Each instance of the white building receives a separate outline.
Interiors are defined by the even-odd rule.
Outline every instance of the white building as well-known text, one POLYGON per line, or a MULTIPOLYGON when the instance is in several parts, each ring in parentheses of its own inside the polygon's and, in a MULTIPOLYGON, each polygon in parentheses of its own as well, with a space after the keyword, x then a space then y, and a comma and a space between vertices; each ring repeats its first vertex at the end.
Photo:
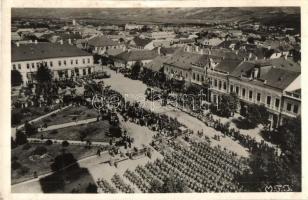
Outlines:
POLYGON ((87 52, 83 51, 72 45, 66 44, 42 43, 36 43, 25 44, 21 44, 17 43, 12 45, 11 54, 11 70, 17 70, 21 73, 24 84, 34 81, 37 70, 40 66, 45 64, 52 70, 54 79, 61 79, 78 77, 87 75, 93 73, 94 69, 93 62, 93 56, 87 52))

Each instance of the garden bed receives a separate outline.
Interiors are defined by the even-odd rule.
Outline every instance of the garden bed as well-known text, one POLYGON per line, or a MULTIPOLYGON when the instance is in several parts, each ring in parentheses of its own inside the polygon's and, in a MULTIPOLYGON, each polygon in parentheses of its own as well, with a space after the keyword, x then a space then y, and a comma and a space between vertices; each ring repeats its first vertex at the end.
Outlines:
POLYGON ((44 132, 40 132, 34 135, 31 135, 31 137, 36 138, 40 138, 43 136, 44 139, 49 139, 68 140, 76 140, 80 141, 82 136, 84 141, 88 140, 92 141, 103 142, 109 142, 110 138, 112 138, 108 135, 109 133, 109 129, 110 125, 108 121, 100 121, 98 122, 93 122, 91 123, 74 126, 58 129, 44 132))
MULTIPOLYGON (((38 176, 44 174, 51 172, 51 168, 50 165, 52 164, 55 157, 62 154, 62 144, 54 144, 50 145, 42 144, 25 144, 15 148, 11 150, 12 161, 12 165, 11 178, 12 184, 14 184, 28 180, 34 178, 34 172, 36 171, 38 176), (40 158, 37 156, 33 156, 33 152, 38 148, 36 147, 43 147, 47 149, 47 153, 40 158), (33 159, 31 161, 31 155, 33 159)), ((89 149, 81 146, 69 145, 65 151, 72 153, 74 157, 78 160, 96 154, 97 149, 93 147, 89 149)))
POLYGON ((36 122, 35 123, 36 126, 39 127, 44 125, 45 124, 49 125, 47 126, 53 125, 60 124, 77 121, 93 118, 97 117, 98 113, 98 111, 94 109, 89 108, 86 106, 72 106, 68 108, 61 111, 57 113, 55 113, 43 119, 36 122))

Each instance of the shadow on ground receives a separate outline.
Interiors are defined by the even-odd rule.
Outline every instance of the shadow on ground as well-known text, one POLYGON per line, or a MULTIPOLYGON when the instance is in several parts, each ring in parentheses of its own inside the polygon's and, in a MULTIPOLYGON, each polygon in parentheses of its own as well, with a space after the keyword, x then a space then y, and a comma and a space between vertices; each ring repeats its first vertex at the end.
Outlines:
POLYGON ((97 193, 97 188, 92 176, 86 168, 80 168, 80 167, 76 160, 71 153, 64 153, 64 154, 57 156, 54 161, 51 165, 51 169, 55 172, 54 173, 39 180, 42 190, 45 193, 97 193))

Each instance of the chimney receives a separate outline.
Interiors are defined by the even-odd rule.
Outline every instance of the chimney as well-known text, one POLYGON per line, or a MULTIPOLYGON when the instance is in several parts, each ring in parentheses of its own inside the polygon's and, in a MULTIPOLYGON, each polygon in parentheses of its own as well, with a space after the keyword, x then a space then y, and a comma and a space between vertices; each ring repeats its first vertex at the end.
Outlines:
POLYGON ((259 72, 259 68, 255 67, 254 70, 254 74, 253 78, 258 78, 259 72))
POLYGON ((62 46, 63 44, 63 40, 61 38, 60 43, 62 46))
POLYGON ((161 47, 158 47, 158 55, 161 55, 161 47))
POLYGON ((16 46, 19 47, 20 45, 20 43, 18 42, 16 42, 16 46))
POLYGON ((68 40, 69 45, 72 45, 72 42, 70 38, 68 40))
POLYGON ((37 42, 39 41, 35 40, 35 44, 39 43, 37 42))

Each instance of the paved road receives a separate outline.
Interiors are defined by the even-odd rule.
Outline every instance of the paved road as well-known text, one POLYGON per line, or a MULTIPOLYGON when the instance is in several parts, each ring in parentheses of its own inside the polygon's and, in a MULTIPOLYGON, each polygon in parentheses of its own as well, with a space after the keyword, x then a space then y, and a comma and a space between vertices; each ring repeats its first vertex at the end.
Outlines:
POLYGON ((46 128, 39 128, 39 130, 37 131, 41 132, 53 130, 64 128, 72 126, 82 125, 83 124, 87 124, 93 122, 94 122, 98 119, 96 118, 92 118, 88 119, 82 120, 71 122, 61 124, 51 125, 46 128))
POLYGON ((147 109, 151 109, 153 112, 166 114, 168 116, 175 118, 180 122, 196 133, 198 131, 203 130, 204 134, 210 137, 212 145, 219 145, 222 147, 237 153, 239 155, 244 157, 248 157, 249 155, 248 149, 245 148, 237 142, 228 137, 223 137, 223 134, 210 127, 206 126, 203 122, 196 118, 191 116, 188 114, 173 107, 169 106, 164 107, 158 102, 145 101, 145 95, 144 93, 147 87, 145 84, 138 80, 132 80, 123 76, 123 75, 119 73, 115 73, 114 71, 109 69, 105 69, 112 77, 108 79, 104 79, 104 83, 111 86, 111 88, 119 92, 126 97, 126 100, 133 101, 139 101, 141 106, 147 109), (219 141, 213 139, 214 135, 221 135, 221 140, 219 141))

